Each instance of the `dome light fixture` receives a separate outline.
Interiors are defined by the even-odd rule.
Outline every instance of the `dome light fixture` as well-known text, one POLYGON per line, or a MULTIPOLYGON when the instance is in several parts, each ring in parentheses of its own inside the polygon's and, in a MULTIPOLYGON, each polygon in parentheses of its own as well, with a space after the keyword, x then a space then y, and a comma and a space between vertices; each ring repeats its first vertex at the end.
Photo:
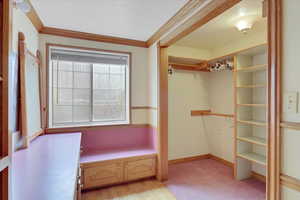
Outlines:
POLYGON ((252 23, 249 22, 244 20, 240 20, 236 25, 236 28, 240 31, 245 34, 252 28, 252 23))

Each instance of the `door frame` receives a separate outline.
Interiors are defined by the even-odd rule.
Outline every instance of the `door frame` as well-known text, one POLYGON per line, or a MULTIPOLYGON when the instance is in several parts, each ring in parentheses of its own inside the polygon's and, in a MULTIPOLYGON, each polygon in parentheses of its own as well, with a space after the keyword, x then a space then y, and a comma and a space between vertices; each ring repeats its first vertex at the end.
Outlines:
MULTIPOLYGON (((280 200, 280 144, 281 146, 280 131, 281 105, 280 88, 280 74, 282 55, 281 49, 282 43, 282 0, 268 0, 268 53, 268 59, 269 75, 268 80, 269 122, 269 134, 268 132, 269 139, 268 162, 269 163, 268 170, 267 183, 266 200, 280 200)), ((161 39, 157 46, 158 56, 158 80, 159 84, 158 91, 158 100, 159 104, 158 111, 158 135, 159 156, 158 169, 159 179, 164 180, 168 179, 168 155, 167 151, 168 147, 168 75, 168 69, 167 48, 179 40, 216 17, 220 15, 228 9, 240 2, 237 0, 227 0, 222 5, 216 6, 208 13, 205 13, 202 18, 198 18, 195 22, 190 24, 182 29, 178 28, 163 38, 167 39, 161 39)), ((214 0, 211 2, 217 4, 219 0, 214 0)), ((206 8, 210 4, 202 9, 206 8)))
POLYGON ((8 94, 9 79, 8 81, 9 73, 9 61, 12 44, 12 0, 2 0, 0 3, 0 16, 1 20, 0 25, 1 31, 0 38, 1 36, 0 45, 1 43, 0 54, 1 66, 0 75, 2 79, 0 85, 0 107, 1 112, 0 117, 0 161, 5 167, 0 173, 0 199, 8 200, 9 196, 9 168, 10 164, 9 147, 9 123, 8 119, 9 119, 8 111, 9 103, 8 98, 9 92, 8 94))

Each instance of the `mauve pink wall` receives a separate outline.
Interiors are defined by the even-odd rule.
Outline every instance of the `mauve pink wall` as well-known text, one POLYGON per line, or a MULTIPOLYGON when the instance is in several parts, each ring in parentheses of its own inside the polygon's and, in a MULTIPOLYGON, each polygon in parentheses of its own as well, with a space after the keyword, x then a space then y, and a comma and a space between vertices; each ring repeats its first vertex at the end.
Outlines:
POLYGON ((156 148, 156 132, 154 128, 148 127, 116 127, 118 126, 112 128, 99 130, 87 131, 83 132, 82 137, 82 146, 84 150, 91 149, 104 150, 111 149, 134 148, 146 147, 151 148, 156 148))

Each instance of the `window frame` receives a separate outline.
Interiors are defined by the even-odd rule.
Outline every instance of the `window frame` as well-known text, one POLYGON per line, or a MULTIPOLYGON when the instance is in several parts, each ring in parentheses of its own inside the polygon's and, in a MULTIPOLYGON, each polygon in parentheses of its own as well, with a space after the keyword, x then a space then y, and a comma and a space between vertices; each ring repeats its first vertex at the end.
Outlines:
POLYGON ((132 58, 132 54, 131 52, 111 50, 103 49, 93 48, 78 46, 49 43, 46 43, 46 89, 45 87, 46 101, 47 105, 46 106, 46 113, 45 111, 46 119, 46 125, 47 129, 63 129, 74 128, 78 129, 83 128, 97 127, 110 126, 131 125, 132 123, 131 102, 131 84, 132 78, 131 74, 132 58), (122 54, 128 56, 128 74, 127 76, 129 80, 126 80, 128 87, 128 97, 125 98, 128 100, 128 105, 127 103, 128 108, 126 107, 127 112, 129 112, 125 114, 128 116, 128 120, 124 121, 124 123, 120 123, 120 121, 113 123, 107 122, 109 123, 103 122, 105 123, 98 122, 100 123, 94 122, 96 123, 90 122, 84 123, 78 122, 78 124, 74 123, 69 125, 67 124, 64 126, 53 126, 53 124, 50 124, 50 120, 52 116, 52 103, 50 91, 51 91, 50 87, 51 87, 50 81, 51 55, 51 48, 59 48, 63 49, 64 48, 79 51, 105 52, 115 54, 122 54))

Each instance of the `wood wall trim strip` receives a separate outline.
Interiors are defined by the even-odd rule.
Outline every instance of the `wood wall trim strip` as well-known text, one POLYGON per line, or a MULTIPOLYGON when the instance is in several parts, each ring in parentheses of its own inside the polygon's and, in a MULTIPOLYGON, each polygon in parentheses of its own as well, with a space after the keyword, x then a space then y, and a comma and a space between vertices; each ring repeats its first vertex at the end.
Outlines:
POLYGON ((200 155, 188 157, 181 158, 172 160, 169 160, 168 163, 169 165, 181 163, 189 162, 197 160, 208 159, 210 158, 210 154, 203 154, 205 155, 200 155))
POLYGON ((228 161, 224 159, 214 155, 210 154, 202 154, 204 155, 199 155, 195 156, 187 157, 171 160, 168 161, 168 163, 169 165, 181 163, 189 162, 197 160, 207 159, 211 159, 219 162, 231 168, 235 167, 234 166, 234 163, 228 161))
POLYGON ((253 171, 252 170, 251 175, 252 177, 256 179, 265 183, 266 183, 266 176, 264 176, 253 171))
POLYGON ((228 9, 232 7, 241 1, 242 0, 213 0, 210 2, 202 8, 185 22, 183 23, 171 33, 161 41, 161 46, 166 47, 168 47, 197 29, 224 12, 228 9))
POLYGON ((231 168, 234 168, 234 163, 228 161, 224 159, 214 155, 210 154, 209 153, 209 158, 217 161, 222 163, 223 164, 231 168))
POLYGON ((69 30, 56 28, 48 27, 42 27, 42 28, 39 32, 42 34, 54 35, 56 36, 67 37, 77 39, 87 40, 99 42, 111 43, 115 44, 131 46, 147 48, 148 47, 146 42, 144 41, 135 40, 117 37, 95 34, 82 32, 69 30))
POLYGON ((139 109, 145 110, 143 109, 157 110, 157 107, 147 106, 132 106, 131 109, 136 110, 141 110, 139 109))
POLYGON ((296 130, 300 130, 300 123, 298 122, 281 122, 280 125, 281 128, 284 128, 296 130))
POLYGON ((42 29, 44 25, 43 24, 35 9, 34 8, 31 3, 30 0, 26 1, 29 3, 31 7, 31 11, 28 13, 26 13, 27 16, 38 32, 42 29))
POLYGON ((299 193, 300 191, 300 180, 292 177, 290 176, 289 176, 282 174, 280 177, 280 183, 285 186, 292 189, 297 190, 299 193))
POLYGON ((281 130, 280 126, 281 116, 281 76, 282 54, 282 0, 268 0, 268 63, 269 67, 268 80, 268 102, 269 108, 268 121, 269 125, 268 130, 268 161, 267 192, 266 196, 268 200, 281 200, 280 183, 281 159, 281 136, 280 132, 281 130))
POLYGON ((201 6, 204 2, 204 0, 189 0, 176 14, 163 25, 147 40, 147 43, 148 47, 155 43, 157 41, 165 34, 169 31, 180 22, 186 18, 189 14, 193 12, 201 6))
POLYGON ((46 134, 55 134, 64 133, 77 132, 86 131, 101 130, 105 130, 119 128, 129 128, 127 127, 134 128, 142 128, 149 127, 153 128, 153 126, 149 124, 130 124, 126 125, 117 125, 99 126, 91 126, 73 127, 53 128, 46 128, 45 131, 46 134))
POLYGON ((209 114, 211 111, 212 110, 192 110, 191 112, 191 116, 200 116, 209 114))
POLYGON ((234 116, 233 114, 229 114, 217 113, 211 112, 211 110, 192 110, 191 112, 191 116, 213 116, 226 117, 233 118, 234 116))

